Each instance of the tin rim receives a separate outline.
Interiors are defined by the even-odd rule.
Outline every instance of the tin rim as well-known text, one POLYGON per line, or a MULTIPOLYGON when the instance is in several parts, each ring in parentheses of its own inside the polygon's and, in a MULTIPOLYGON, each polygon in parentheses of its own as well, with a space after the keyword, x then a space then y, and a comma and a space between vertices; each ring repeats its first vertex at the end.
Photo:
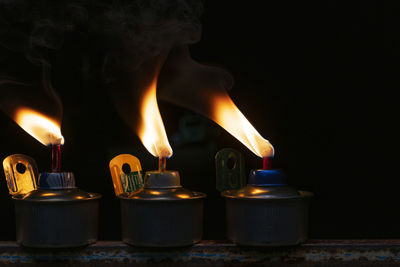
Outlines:
POLYGON ((299 194, 298 196, 281 197, 267 198, 248 197, 240 197, 224 194, 224 192, 221 193, 222 197, 226 198, 226 199, 245 200, 249 200, 266 201, 285 200, 307 199, 309 199, 314 195, 313 193, 308 191, 304 191, 298 190, 299 194))
POLYGON ((20 194, 12 196, 12 199, 16 201, 25 202, 31 202, 50 203, 56 203, 75 202, 80 202, 96 200, 100 199, 102 196, 101 194, 97 193, 88 192, 88 193, 90 196, 89 198, 79 199, 70 199, 66 201, 58 200, 60 201, 52 201, 36 199, 23 199, 22 196, 24 195, 20 194))
POLYGON ((117 197, 122 200, 135 201, 166 201, 170 202, 177 201, 188 201, 202 199, 206 198, 207 195, 205 193, 193 191, 193 193, 196 195, 189 198, 174 199, 156 198, 131 198, 127 196, 123 195, 118 195, 117 197))

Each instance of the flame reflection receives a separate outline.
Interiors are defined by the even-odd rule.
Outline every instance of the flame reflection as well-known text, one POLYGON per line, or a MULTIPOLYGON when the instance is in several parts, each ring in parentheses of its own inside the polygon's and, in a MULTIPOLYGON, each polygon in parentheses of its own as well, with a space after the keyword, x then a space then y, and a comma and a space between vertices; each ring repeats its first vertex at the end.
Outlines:
POLYGON ((177 194, 176 196, 179 198, 183 199, 187 199, 191 197, 187 194, 177 194))

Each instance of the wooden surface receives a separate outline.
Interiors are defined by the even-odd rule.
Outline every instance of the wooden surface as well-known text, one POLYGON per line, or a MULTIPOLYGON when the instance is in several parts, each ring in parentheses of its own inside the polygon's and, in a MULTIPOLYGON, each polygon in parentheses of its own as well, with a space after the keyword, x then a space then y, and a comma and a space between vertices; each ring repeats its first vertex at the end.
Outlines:
POLYGON ((16 265, 37 266, 65 266, 69 265, 78 266, 101 266, 105 265, 114 266, 215 266, 250 265, 291 266, 400 266, 400 240, 310 240, 306 243, 298 246, 273 248, 247 247, 240 247, 225 241, 203 241, 191 247, 175 248, 138 248, 127 245, 119 241, 100 241, 95 244, 86 247, 66 249, 35 249, 20 247, 14 242, 0 242, 0 266, 16 265))

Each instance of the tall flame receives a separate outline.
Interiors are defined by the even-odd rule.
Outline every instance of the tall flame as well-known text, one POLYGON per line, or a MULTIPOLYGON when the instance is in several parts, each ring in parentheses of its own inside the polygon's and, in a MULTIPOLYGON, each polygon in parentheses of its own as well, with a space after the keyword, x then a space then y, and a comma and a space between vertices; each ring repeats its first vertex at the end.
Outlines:
POLYGON ((158 93, 160 98, 169 102, 195 111, 209 118, 221 126, 251 150, 255 154, 260 157, 272 157, 274 154, 274 148, 269 142, 261 136, 240 111, 233 102, 225 90, 233 86, 233 78, 228 72, 221 68, 201 64, 192 59, 187 45, 183 45, 175 48, 169 53, 168 58, 163 66, 163 70, 160 77, 158 93))
POLYGON ((64 144, 64 138, 61 133, 60 127, 60 123, 56 121, 45 115, 31 109, 25 108, 19 108, 15 113, 14 119, 18 125, 40 142, 45 145, 60 145, 64 144))
POLYGON ((173 153, 169 143, 167 137, 162 119, 160 114, 157 102, 156 92, 157 84, 157 77, 155 77, 149 87, 145 93, 142 101, 140 110, 141 120, 139 128, 138 134, 143 144, 146 148, 153 156, 161 158, 171 157, 173 153))
POLYGON ((213 120, 241 142, 242 143, 255 154, 260 157, 272 157, 274 154, 274 149, 268 140, 264 139, 250 123, 233 102, 231 98, 226 94, 221 95, 217 95, 212 98, 213 106, 213 110, 211 116, 213 120))

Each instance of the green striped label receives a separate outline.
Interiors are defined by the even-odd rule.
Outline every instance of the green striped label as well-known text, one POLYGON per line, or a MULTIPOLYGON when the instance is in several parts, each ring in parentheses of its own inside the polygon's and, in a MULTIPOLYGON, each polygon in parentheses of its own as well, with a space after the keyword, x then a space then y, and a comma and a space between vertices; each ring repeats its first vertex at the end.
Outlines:
POLYGON ((141 171, 137 172, 132 172, 128 174, 126 174, 122 173, 120 176, 123 192, 126 193, 133 192, 143 187, 144 186, 143 179, 143 172, 141 171))

